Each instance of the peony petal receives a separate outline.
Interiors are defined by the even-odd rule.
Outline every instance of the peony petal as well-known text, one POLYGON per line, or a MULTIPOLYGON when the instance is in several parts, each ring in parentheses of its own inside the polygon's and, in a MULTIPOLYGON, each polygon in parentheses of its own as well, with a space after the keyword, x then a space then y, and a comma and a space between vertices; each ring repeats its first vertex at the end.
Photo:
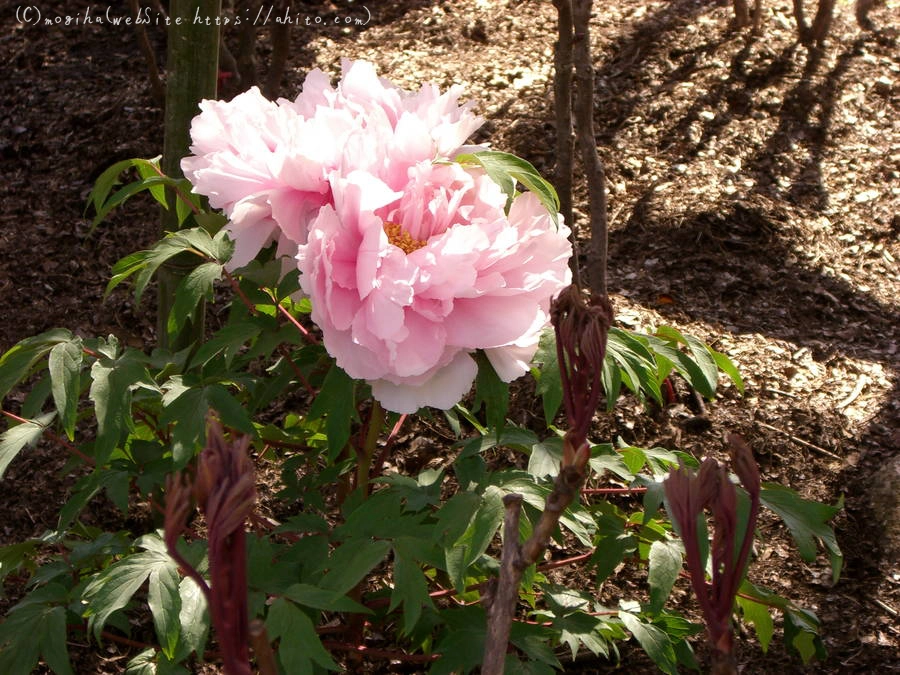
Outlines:
POLYGON ((387 410, 403 414, 409 414, 427 406, 445 410, 451 408, 467 394, 471 387, 477 373, 477 364, 467 353, 459 352, 449 364, 439 369, 426 383, 416 386, 397 384, 382 379, 370 381, 373 395, 387 410))

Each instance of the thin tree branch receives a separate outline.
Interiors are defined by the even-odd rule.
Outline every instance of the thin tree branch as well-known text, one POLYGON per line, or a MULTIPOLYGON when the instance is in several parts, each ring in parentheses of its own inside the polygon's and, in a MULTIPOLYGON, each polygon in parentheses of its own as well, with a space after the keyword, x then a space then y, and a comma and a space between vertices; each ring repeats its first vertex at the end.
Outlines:
POLYGON ((573 46, 576 84, 574 106, 576 131, 587 181, 590 207, 591 239, 591 249, 589 255, 588 272, 590 288, 596 294, 604 297, 608 294, 606 273, 608 244, 608 224, 605 169, 597 151, 593 122, 594 76, 591 53, 589 24, 592 0, 572 0, 574 33, 573 46))

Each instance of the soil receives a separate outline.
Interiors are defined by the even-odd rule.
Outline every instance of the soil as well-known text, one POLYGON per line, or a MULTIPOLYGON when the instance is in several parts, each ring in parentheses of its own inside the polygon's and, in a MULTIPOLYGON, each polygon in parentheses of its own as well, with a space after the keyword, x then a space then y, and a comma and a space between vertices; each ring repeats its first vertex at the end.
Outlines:
MULTIPOLYGON (((755 450, 765 480, 786 484, 809 498, 846 505, 834 522, 846 560, 841 580, 832 585, 824 554, 813 564, 802 563, 781 525, 765 520, 750 578, 817 612, 829 657, 805 668, 775 641, 766 656, 749 635, 739 653, 743 673, 900 673, 900 424, 898 337, 900 230, 900 3, 887 0, 869 14, 877 30, 861 31, 848 4, 839 2, 831 34, 820 50, 798 46, 790 2, 764 2, 761 37, 732 29, 730 5, 696 0, 616 0, 595 4, 591 33, 596 75, 596 135, 608 178, 611 223, 609 281, 619 325, 644 329, 665 323, 699 336, 736 360, 747 382, 743 397, 730 385, 705 410, 709 425, 691 424, 695 412, 680 404, 652 414, 626 398, 611 416, 599 416, 594 437, 686 450, 698 457, 721 452, 724 432, 739 432, 755 450)), ((115 160, 161 153, 163 112, 151 95, 146 66, 131 27, 107 25, 28 25, 17 20, 15 7, 5 2, 0 14, 0 120, 0 350, 51 327, 64 326, 84 336, 115 334, 133 346, 151 348, 155 341, 152 298, 136 307, 126 288, 101 299, 113 262, 157 240, 159 218, 151 202, 135 199, 92 233, 84 205, 94 178, 115 160)), ((337 75, 341 58, 372 60, 383 76, 411 89, 424 81, 461 85, 487 121, 476 139, 522 156, 550 177, 554 162, 552 91, 555 11, 551 3, 492 0, 334 2, 295 2, 291 52, 280 91, 290 97, 313 66, 337 75), (336 17, 367 15, 372 17, 365 27, 324 25, 336 17)), ((60 448, 42 444, 15 459, 0 485, 3 519, 1 545, 51 530, 74 477, 60 448)), ((78 673, 121 673, 132 654, 124 645, 86 646, 75 637, 71 645, 78 673)), ((60 8, 37 6, 47 17, 98 15, 104 7, 76 0, 60 8)), ((654 672, 636 649, 623 654, 626 672, 654 672)), ((164 28, 153 24, 146 29, 160 63, 164 64, 164 28)), ((568 672, 610 672, 616 665, 594 660, 570 665, 568 672)), ((23 578, 7 583, 0 611, 21 597, 23 578)), ((633 589, 627 575, 603 587, 604 597, 633 589)), ((520 396, 511 415, 528 415, 535 401, 520 396)), ((259 58, 264 65, 269 53, 267 29, 260 29, 259 58)), ((24 394, 17 390, 2 405, 17 413, 24 394)), ((584 223, 584 189, 576 195, 576 217, 584 223)), ((679 586, 686 607, 691 596, 679 586)))

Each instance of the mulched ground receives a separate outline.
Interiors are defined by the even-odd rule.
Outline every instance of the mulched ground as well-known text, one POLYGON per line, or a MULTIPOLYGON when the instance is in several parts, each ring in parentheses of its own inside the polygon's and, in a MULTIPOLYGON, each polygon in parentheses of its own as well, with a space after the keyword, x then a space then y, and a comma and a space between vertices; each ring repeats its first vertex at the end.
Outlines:
MULTIPOLYGON (((764 658, 751 640, 740 651, 744 672, 900 672, 900 504, 898 319, 900 207, 900 55, 897 32, 900 3, 888 0, 870 14, 880 33, 860 33, 848 4, 839 3, 832 34, 821 51, 797 46, 789 2, 765 2, 762 37, 753 41, 729 29, 731 10, 726 4, 684 0, 598 3, 591 28, 597 77, 595 126, 609 180, 611 221, 610 285, 621 325, 644 328, 666 322, 711 342, 738 362, 748 386, 744 397, 729 387, 705 411, 712 424, 704 431, 684 422, 694 414, 682 405, 651 415, 626 398, 613 415, 599 419, 595 437, 682 449, 700 456, 721 451, 723 432, 738 431, 753 445, 766 479, 789 485, 808 497, 833 503, 843 494, 847 505, 835 523, 847 563, 840 583, 832 586, 824 558, 809 566, 799 560, 781 526, 766 521, 751 578, 818 612, 830 658, 805 669, 776 643, 764 658)), ((64 326, 84 335, 115 333, 133 346, 153 346, 153 299, 136 308, 125 289, 100 301, 113 262, 157 239, 157 214, 148 202, 136 200, 89 236, 83 205, 94 178, 114 160, 160 154, 162 112, 150 95, 144 63, 131 29, 124 26, 30 26, 17 23, 12 5, 0 11, 0 58, 6 65, 0 96, 0 350, 50 327, 64 326)), ((373 18, 364 29, 293 25, 293 45, 282 92, 289 97, 312 66, 337 74, 341 57, 374 60, 382 75, 411 88, 423 81, 462 85, 487 122, 477 138, 527 158, 548 176, 553 168, 552 63, 555 17, 551 2, 394 0, 368 3, 373 18)), ((42 446, 17 458, 0 484, 3 545, 50 529, 74 476, 58 473, 66 459, 58 448, 42 446)), ((120 673, 128 657, 121 647, 77 650, 80 672, 120 673)), ((300 16, 346 16, 347 2, 294 2, 300 16)), ((604 586, 603 595, 634 594, 627 576, 604 586)), ((75 16, 94 6, 79 0, 45 14, 75 16)), ((627 652, 625 669, 643 673, 647 663, 627 652)), ((164 54, 162 27, 148 28, 161 60, 164 54)), ((608 672, 611 665, 583 663, 577 672, 608 672)), ((16 412, 22 396, 12 395, 2 406, 16 412)), ((22 593, 13 583, 0 609, 22 593)), ((261 62, 269 55, 262 29, 261 62)), ((366 15, 355 2, 352 15, 366 15)))

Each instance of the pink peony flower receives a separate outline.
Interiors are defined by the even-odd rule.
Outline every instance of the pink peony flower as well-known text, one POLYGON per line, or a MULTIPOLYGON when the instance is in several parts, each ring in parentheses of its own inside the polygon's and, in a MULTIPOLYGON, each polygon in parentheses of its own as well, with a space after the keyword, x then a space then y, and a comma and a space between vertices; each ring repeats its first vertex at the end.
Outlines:
POLYGON ((505 194, 483 172, 453 163, 422 161, 408 168, 406 185, 397 186, 368 171, 355 170, 331 176, 333 204, 322 207, 310 226, 307 243, 299 247, 298 262, 303 290, 313 301, 312 319, 322 328, 326 349, 350 376, 368 380, 374 395, 389 410, 408 413, 427 405, 447 409, 460 400, 470 388, 478 368, 469 353, 483 348, 500 377, 507 382, 523 374, 536 350, 541 329, 547 324, 550 299, 570 281, 568 227, 554 225, 548 212, 532 193, 516 197, 508 215, 504 214, 505 194))
POLYGON ((434 85, 425 85, 417 92, 405 91, 378 76, 370 63, 343 61, 341 81, 335 89, 321 70, 310 71, 296 100, 268 101, 256 87, 228 101, 202 101, 201 112, 191 123, 192 155, 182 160, 182 169, 197 193, 208 196, 211 206, 223 210, 229 220, 227 228, 236 248, 228 269, 244 266, 264 247, 277 240, 279 254, 295 255, 297 245, 305 242, 307 228, 322 206, 333 203, 328 176, 337 169, 346 174, 358 169, 368 171, 396 188, 405 184, 407 170, 420 161, 450 158, 464 150, 463 143, 484 121, 457 103, 461 90, 455 86, 442 95, 434 85))

